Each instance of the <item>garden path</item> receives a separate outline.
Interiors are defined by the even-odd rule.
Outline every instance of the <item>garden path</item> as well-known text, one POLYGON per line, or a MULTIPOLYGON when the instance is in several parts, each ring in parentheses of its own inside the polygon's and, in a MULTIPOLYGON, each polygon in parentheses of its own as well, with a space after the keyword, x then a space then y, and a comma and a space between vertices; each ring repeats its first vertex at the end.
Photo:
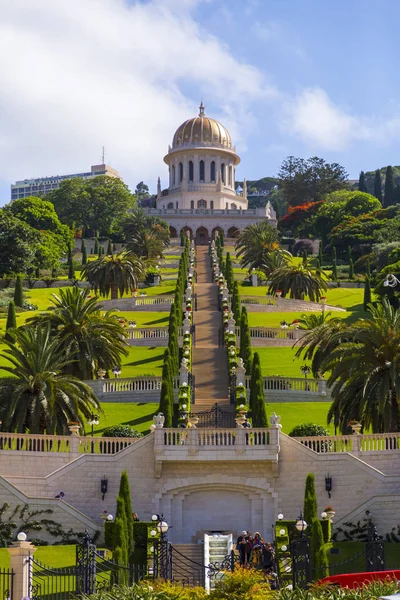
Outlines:
POLYGON ((226 354, 224 347, 218 347, 218 338, 221 325, 221 315, 218 309, 217 287, 212 281, 212 274, 207 246, 197 246, 196 251, 197 264, 196 268, 197 274, 197 281, 195 290, 197 295, 197 309, 194 313, 194 323, 196 327, 196 344, 193 350, 193 362, 192 369, 195 377, 196 397, 195 411, 209 410, 216 402, 220 405, 229 405, 228 388, 228 374, 226 354))

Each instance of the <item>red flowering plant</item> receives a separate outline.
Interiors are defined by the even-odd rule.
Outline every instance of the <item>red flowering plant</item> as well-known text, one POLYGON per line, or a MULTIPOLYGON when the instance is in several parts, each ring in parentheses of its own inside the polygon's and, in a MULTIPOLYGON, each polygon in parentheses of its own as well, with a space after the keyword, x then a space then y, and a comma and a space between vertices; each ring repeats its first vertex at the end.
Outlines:
POLYGON ((279 228, 285 230, 285 229, 290 230, 289 229, 293 232, 297 232, 304 222, 309 220, 313 215, 315 215, 318 209, 324 202, 322 199, 321 201, 304 203, 304 204, 297 206, 292 206, 288 208, 288 212, 279 222, 279 228))

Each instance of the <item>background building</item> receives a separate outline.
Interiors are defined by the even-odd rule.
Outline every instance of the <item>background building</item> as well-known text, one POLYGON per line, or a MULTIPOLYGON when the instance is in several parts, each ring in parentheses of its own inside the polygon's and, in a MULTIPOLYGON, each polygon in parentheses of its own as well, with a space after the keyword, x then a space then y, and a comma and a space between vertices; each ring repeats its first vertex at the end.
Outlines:
POLYGON ((112 177, 120 178, 119 172, 107 164, 93 165, 90 171, 86 172, 64 175, 51 176, 31 179, 26 179, 18 181, 15 184, 11 185, 11 200, 23 198, 30 196, 45 195, 51 191, 60 187, 60 184, 65 180, 76 178, 91 179, 100 175, 105 175, 112 177))

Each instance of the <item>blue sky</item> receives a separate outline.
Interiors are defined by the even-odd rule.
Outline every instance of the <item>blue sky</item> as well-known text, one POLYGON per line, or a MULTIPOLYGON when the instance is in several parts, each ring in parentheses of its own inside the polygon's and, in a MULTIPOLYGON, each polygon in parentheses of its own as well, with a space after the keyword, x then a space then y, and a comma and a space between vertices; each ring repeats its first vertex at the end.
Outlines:
POLYGON ((157 0, 142 2, 123 0, 25 0, 1 0, 0 53, 8 59, 0 63, 0 205, 9 201, 9 183, 21 178, 83 171, 100 162, 102 145, 106 145, 106 160, 119 170, 132 189, 139 180, 145 180, 154 192, 158 174, 166 186, 167 173, 162 158, 179 123, 195 114, 201 97, 208 113, 228 126, 242 160, 237 176, 253 179, 276 174, 283 159, 289 154, 305 157, 317 155, 342 164, 355 179, 361 169, 368 170, 388 164, 399 164, 397 148, 400 131, 399 84, 397 74, 399 4, 398 0, 204 0, 157 0))

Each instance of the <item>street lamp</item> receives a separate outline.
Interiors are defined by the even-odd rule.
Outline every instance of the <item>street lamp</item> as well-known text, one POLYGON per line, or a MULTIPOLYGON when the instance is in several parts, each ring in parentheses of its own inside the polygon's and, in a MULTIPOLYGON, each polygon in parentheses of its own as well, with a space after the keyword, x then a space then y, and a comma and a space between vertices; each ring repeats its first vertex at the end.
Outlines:
POLYGON ((303 519, 303 516, 301 512, 300 515, 295 525, 296 529, 300 532, 300 537, 301 539, 304 535, 304 533, 308 526, 307 522, 303 519))
POLYGON ((112 372, 115 378, 119 377, 121 373, 121 368, 119 367, 113 367, 112 370, 112 372))
POLYGON ((98 425, 99 423, 99 417, 97 414, 91 413, 88 422, 89 425, 91 425, 91 435, 93 438, 94 434, 94 425, 98 425))

